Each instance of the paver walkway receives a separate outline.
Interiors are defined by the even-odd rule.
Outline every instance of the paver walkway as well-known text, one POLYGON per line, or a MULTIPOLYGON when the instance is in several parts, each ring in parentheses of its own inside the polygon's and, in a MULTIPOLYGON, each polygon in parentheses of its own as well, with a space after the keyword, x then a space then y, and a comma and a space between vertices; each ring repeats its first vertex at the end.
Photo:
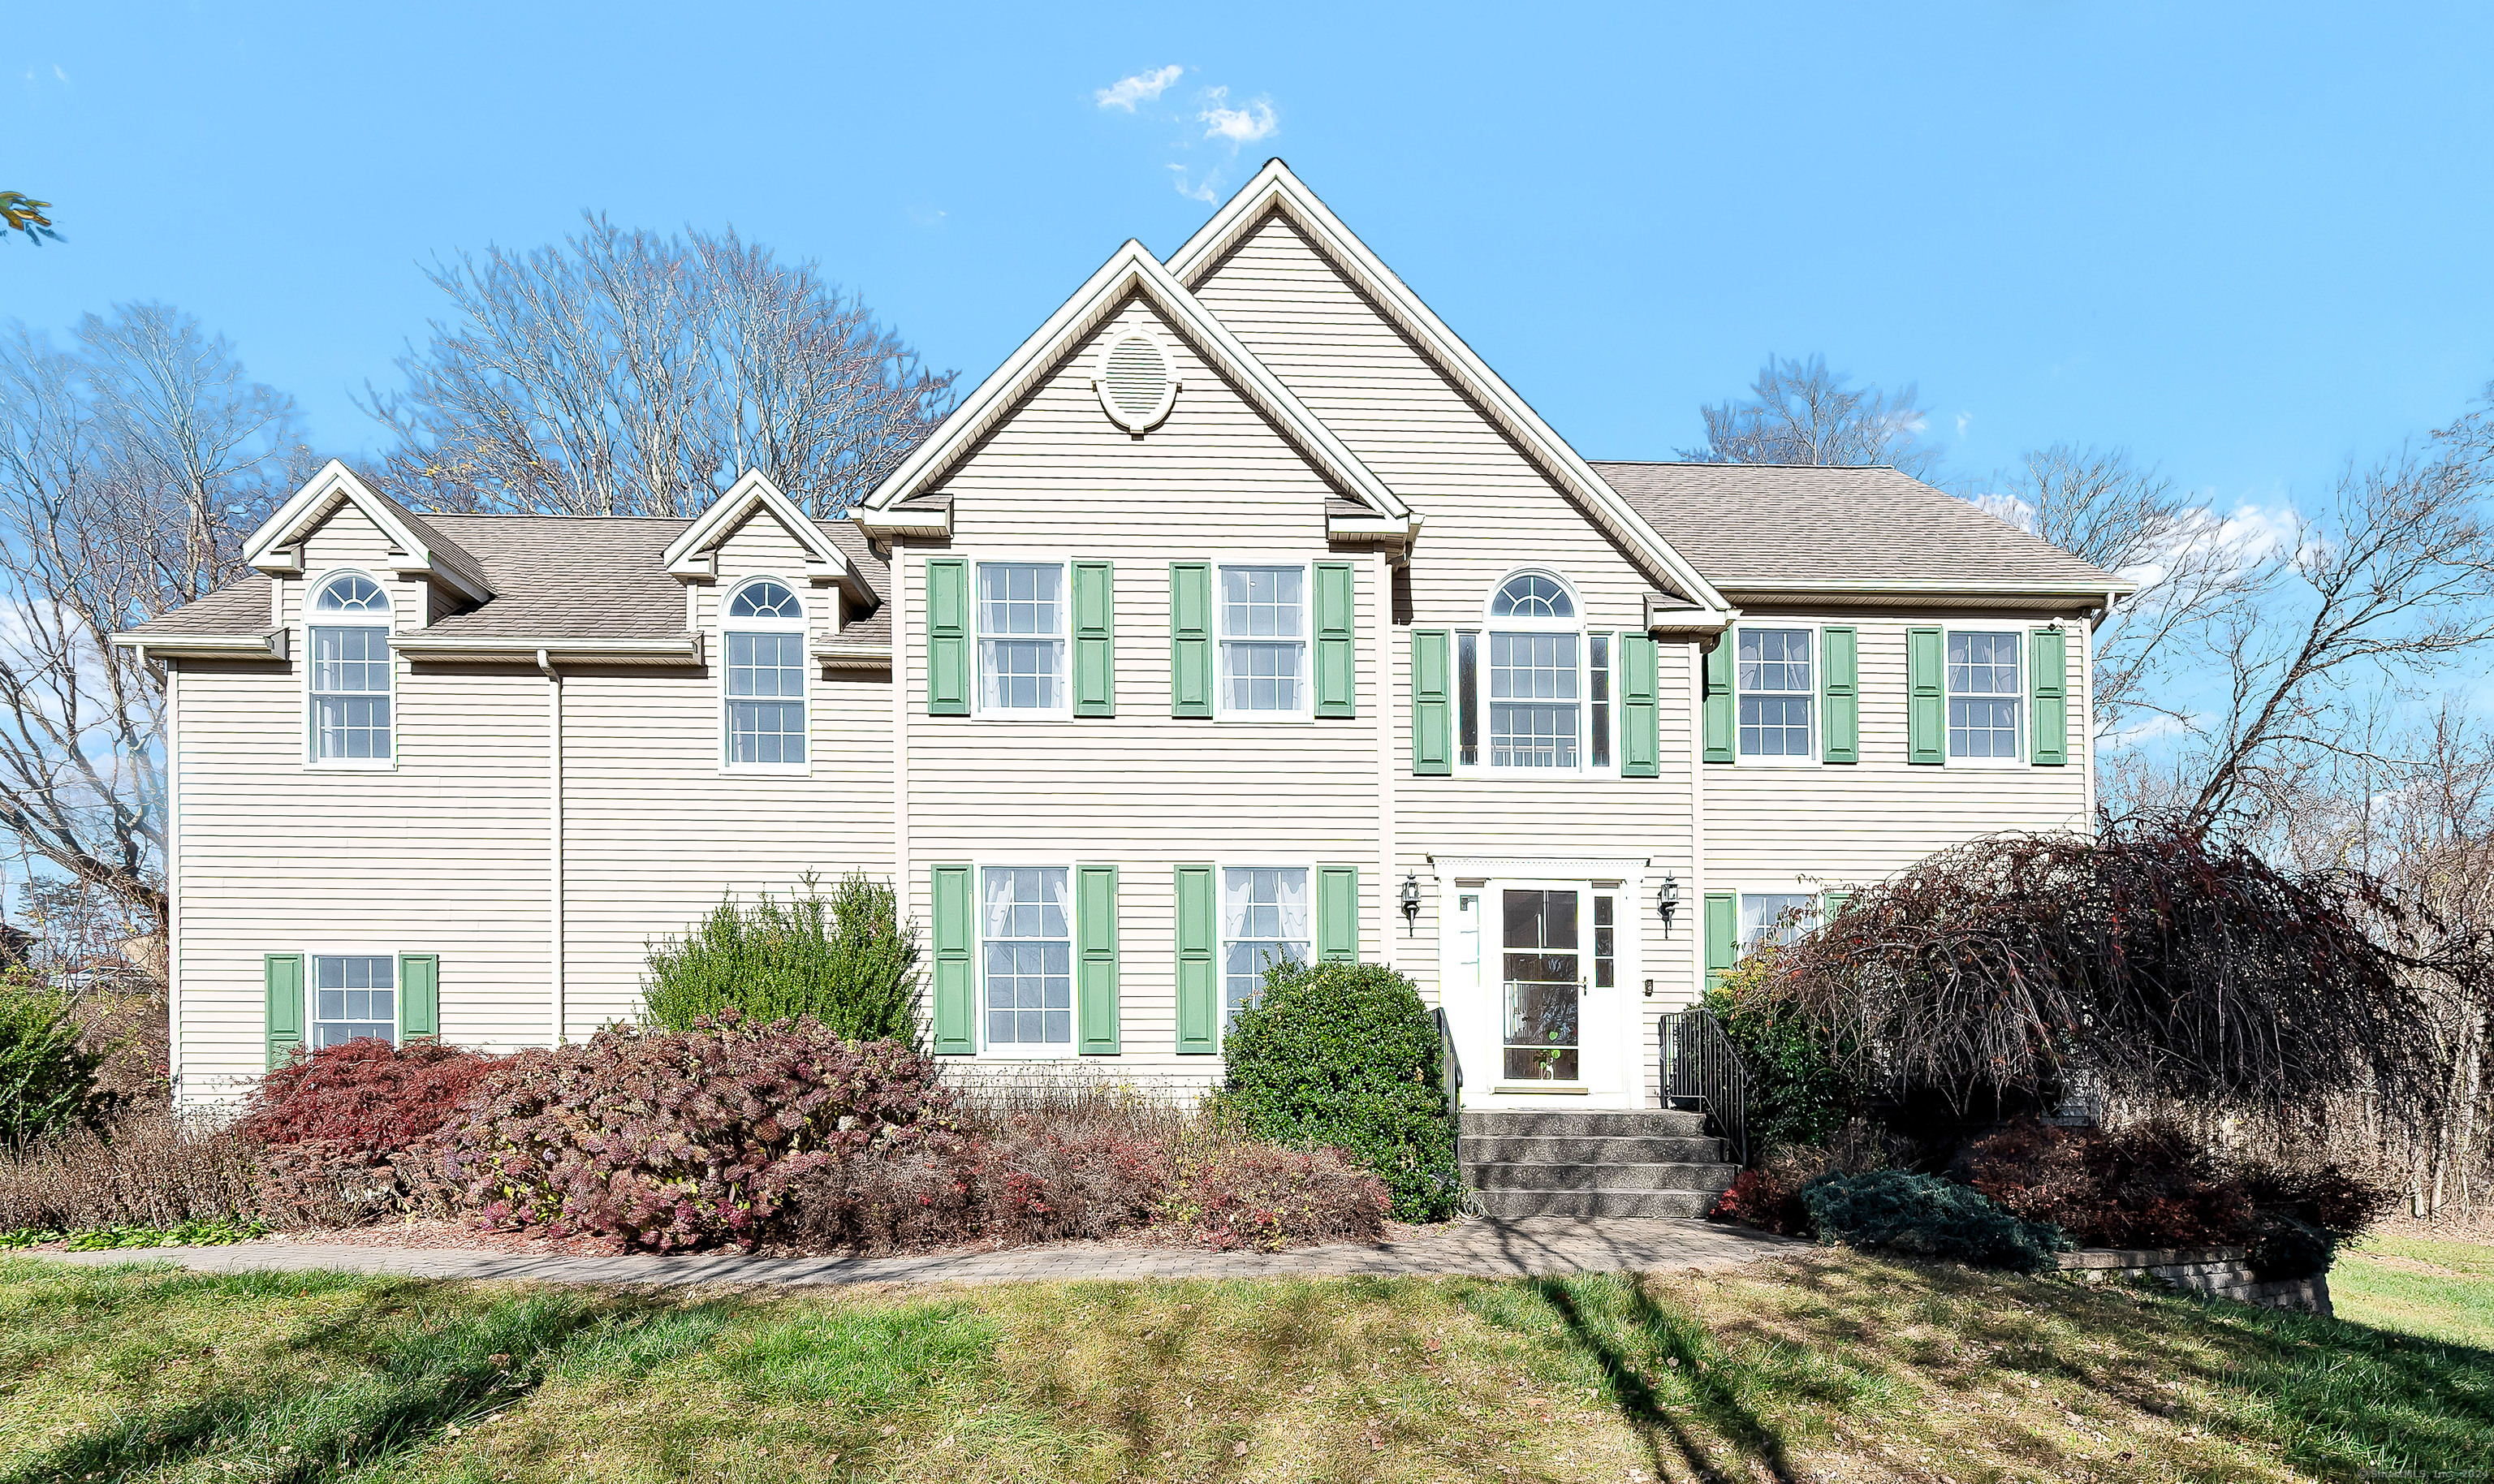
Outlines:
POLYGON ((1567 1273, 1723 1267, 1807 1244, 1741 1228, 1672 1219, 1542 1218, 1458 1221, 1443 1230, 1401 1241, 1308 1248, 1269 1254, 1091 1244, 887 1257, 762 1257, 732 1255, 545 1257, 470 1249, 432 1249, 261 1242, 224 1247, 158 1248, 56 1255, 60 1260, 93 1265, 167 1260, 202 1272, 333 1270, 427 1278, 686 1285, 711 1283, 819 1285, 1382 1275, 1506 1277, 1567 1273))

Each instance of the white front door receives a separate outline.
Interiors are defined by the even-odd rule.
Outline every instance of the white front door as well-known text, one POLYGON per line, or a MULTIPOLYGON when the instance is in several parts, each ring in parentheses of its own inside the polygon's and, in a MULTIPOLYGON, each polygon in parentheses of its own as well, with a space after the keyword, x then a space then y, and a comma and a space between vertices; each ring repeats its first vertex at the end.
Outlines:
POLYGON ((1619 883, 1494 878, 1456 886, 1445 969, 1458 1044, 1468 1073, 1467 1100, 1476 1106, 1550 1100, 1551 1106, 1621 1105, 1630 1097, 1636 1034, 1623 987, 1632 974, 1633 947, 1627 939, 1626 892, 1619 883))

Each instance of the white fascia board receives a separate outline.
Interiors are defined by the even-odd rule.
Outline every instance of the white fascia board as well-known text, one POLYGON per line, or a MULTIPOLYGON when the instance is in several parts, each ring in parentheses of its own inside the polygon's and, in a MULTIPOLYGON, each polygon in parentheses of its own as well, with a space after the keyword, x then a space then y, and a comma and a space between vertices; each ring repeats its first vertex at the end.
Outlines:
POLYGON ((843 551, 758 469, 748 469, 730 490, 708 507, 666 549, 661 558, 663 568, 681 581, 708 581, 716 578, 715 544, 760 510, 767 511, 806 549, 808 557, 807 578, 814 581, 838 583, 860 601, 872 601, 874 594, 863 575, 843 551))
POLYGON ((246 541, 242 558, 247 564, 271 576, 293 576, 301 572, 299 542, 335 502, 352 503, 379 528, 401 558, 390 562, 393 571, 403 576, 420 576, 442 584, 467 602, 481 602, 495 595, 480 576, 445 553, 438 553, 400 518, 393 506, 371 490, 341 461, 333 459, 282 504, 246 541))
POLYGON ((1192 341, 1199 352, 1267 413, 1342 492, 1385 516, 1408 519, 1411 509, 1326 427, 1138 241, 1129 240, 947 418, 860 506, 858 518, 869 534, 889 530, 895 504, 920 493, 960 454, 986 436, 1034 383, 1132 292, 1141 291, 1192 341))
POLYGON ((694 633, 667 638, 499 637, 429 635, 419 631, 394 634, 389 641, 392 651, 413 658, 493 660, 534 663, 541 652, 556 660, 604 660, 624 662, 700 664, 703 656, 702 635, 694 633))
POLYGON ((1722 591, 1752 600, 1779 595, 1839 596, 1849 594, 1888 596, 1901 595, 2014 597, 2026 596, 2053 599, 2101 599, 2108 593, 2126 595, 2136 591, 2136 585, 2120 581, 2091 582, 1976 581, 1931 579, 1851 580, 1803 578, 1726 586, 1722 591))
POLYGON ((1415 537, 1422 524, 1422 518, 1415 512, 1403 518, 1377 516, 1330 516, 1327 521, 1327 534, 1330 539, 1345 541, 1408 541, 1415 537))
POLYGON ((257 634, 166 636, 153 638, 134 632, 121 632, 108 636, 111 646, 134 651, 142 663, 183 658, 252 660, 284 660, 288 653, 287 629, 279 628, 257 634))
POLYGON ((808 653, 817 663, 830 668, 858 669, 882 669, 891 667, 892 657, 889 646, 842 646, 834 644, 812 646, 808 653))
POLYGON ((897 509, 869 512, 862 507, 851 511, 847 518, 856 523, 863 533, 870 538, 908 537, 949 539, 952 532, 952 504, 948 499, 940 507, 897 509))
POLYGON ((1711 584, 1617 493, 1398 278, 1276 157, 1168 260, 1172 277, 1191 287, 1271 209, 1280 208, 1398 322, 1398 326, 1427 349, 1460 388, 1483 406, 1549 474, 1570 490, 1611 533, 1644 555, 1705 607, 1721 612, 1730 606, 1711 584))
POLYGON ((1682 632, 1712 633, 1720 631, 1741 617, 1737 609, 1711 610, 1698 608, 1668 599, 1659 594, 1649 593, 1645 597, 1643 607, 1644 627, 1649 632, 1682 632))

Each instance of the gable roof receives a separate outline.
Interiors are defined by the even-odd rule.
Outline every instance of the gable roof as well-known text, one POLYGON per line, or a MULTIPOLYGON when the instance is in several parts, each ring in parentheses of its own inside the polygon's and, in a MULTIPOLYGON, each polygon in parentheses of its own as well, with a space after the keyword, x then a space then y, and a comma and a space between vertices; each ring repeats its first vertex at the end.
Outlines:
POLYGON ((664 570, 679 578, 705 578, 715 574, 715 548, 756 514, 766 514, 777 522, 807 553, 810 579, 840 582, 860 601, 871 601, 873 593, 861 571, 839 546, 758 469, 748 470, 730 490, 690 521, 660 556, 664 570))
POLYGON ((1407 535, 1418 528, 1419 518, 1378 477, 1140 243, 1130 239, 1027 340, 957 407, 935 433, 905 459, 852 514, 864 530, 875 535, 948 532, 949 506, 925 504, 913 499, 931 493, 942 478, 1088 335, 1135 295, 1153 305, 1206 361, 1275 425, 1328 480, 1366 510, 1353 525, 1336 516, 1327 524, 1348 533, 1407 535))
POLYGON ((292 548, 342 505, 352 503, 384 533, 393 550, 393 569, 403 575, 421 575, 438 580, 468 602, 479 602, 493 594, 475 559, 428 520, 367 485, 340 461, 333 459, 264 521, 245 542, 244 562, 268 573, 292 574, 300 570, 292 548))
POLYGON ((1169 259, 1170 274, 1190 288, 1201 282, 1228 253, 1276 211, 1285 215, 1333 266, 1360 290, 1524 451, 1526 457, 1619 541, 1647 560, 1711 618, 1727 616, 1730 606, 1698 570, 1636 509, 1622 498, 1327 208, 1279 159, 1275 157, 1169 259))
POLYGON ((1925 596, 2095 598, 2131 591, 2135 586, 1965 502, 1888 467, 1601 462, 1591 467, 1706 572, 1719 590, 1746 601, 1846 593, 1901 598, 1925 596))

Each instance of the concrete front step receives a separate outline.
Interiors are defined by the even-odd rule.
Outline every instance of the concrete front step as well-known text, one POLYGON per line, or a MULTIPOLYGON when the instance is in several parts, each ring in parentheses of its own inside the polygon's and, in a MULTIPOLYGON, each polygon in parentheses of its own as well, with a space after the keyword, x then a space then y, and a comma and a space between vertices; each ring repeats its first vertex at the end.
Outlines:
POLYGON ((1508 1219, 1541 1216, 1598 1218, 1666 1217, 1688 1219, 1700 1218, 1715 1204, 1716 1195, 1698 1191, 1528 1190, 1492 1190, 1475 1193, 1481 1214, 1490 1218, 1508 1219))
POLYGON ((1566 1165, 1718 1162, 1725 1157, 1722 1139, 1693 1136, 1476 1136, 1467 1132, 1460 1142, 1464 1162, 1566 1165))
POLYGON ((1465 1109, 1460 1116, 1459 1130, 1464 1138, 1502 1136, 1646 1137, 1695 1137, 1703 1133, 1703 1113, 1663 1109, 1575 1111, 1465 1109))
POLYGON ((1480 1163, 1466 1160, 1463 1172, 1466 1184, 1483 1190, 1619 1191, 1624 1192, 1664 1191, 1718 1194, 1728 1187, 1738 1170, 1722 1163, 1622 1163, 1598 1164, 1480 1163))

